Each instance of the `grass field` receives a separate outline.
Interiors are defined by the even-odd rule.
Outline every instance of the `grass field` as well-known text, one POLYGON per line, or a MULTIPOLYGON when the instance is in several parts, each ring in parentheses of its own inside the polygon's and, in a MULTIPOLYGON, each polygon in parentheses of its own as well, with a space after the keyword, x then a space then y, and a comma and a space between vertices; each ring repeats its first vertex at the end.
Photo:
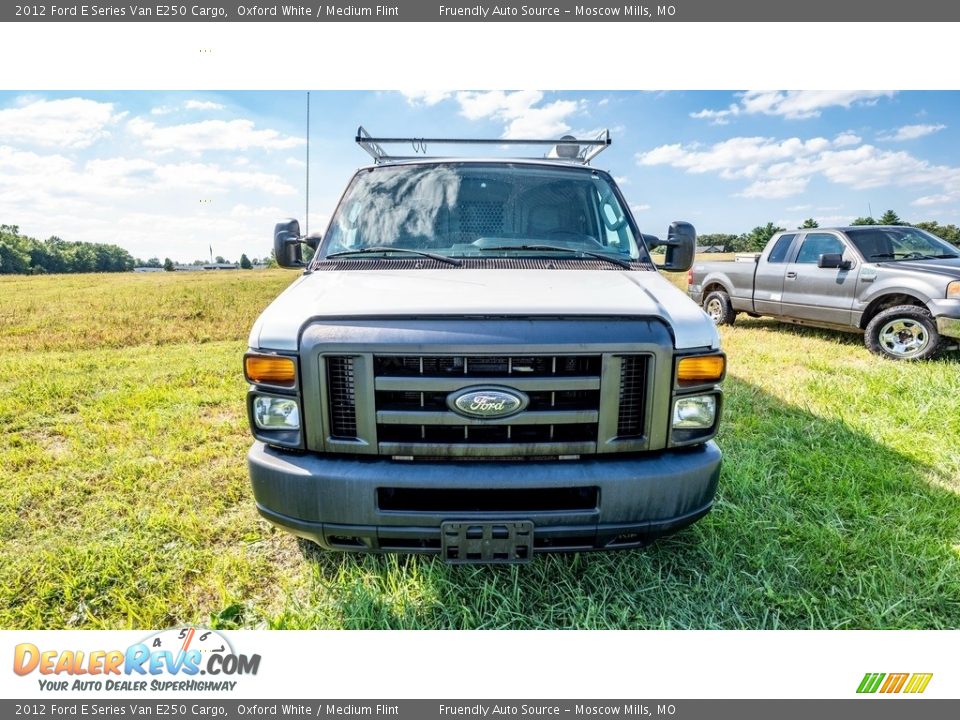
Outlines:
POLYGON ((368 557, 315 552, 257 518, 243 458, 250 441, 245 422, 240 359, 253 318, 295 275, 273 272, 0 278, 0 628, 154 628, 189 622, 217 627, 352 628, 960 628, 960 364, 956 355, 928 364, 894 364, 869 355, 858 336, 792 328, 764 320, 742 319, 722 333, 730 364, 725 418, 719 440, 726 457, 715 511, 692 528, 643 550, 571 556, 544 556, 523 567, 449 567, 429 558, 368 557))

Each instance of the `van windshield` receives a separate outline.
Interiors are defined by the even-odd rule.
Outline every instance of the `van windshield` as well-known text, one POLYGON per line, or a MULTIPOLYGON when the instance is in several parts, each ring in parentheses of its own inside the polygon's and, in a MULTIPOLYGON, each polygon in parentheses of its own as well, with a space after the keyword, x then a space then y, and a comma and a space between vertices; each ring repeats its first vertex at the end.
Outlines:
POLYGON ((602 254, 618 261, 650 261, 645 248, 637 242, 636 231, 611 182, 601 172, 506 163, 496 164, 451 163, 384 167, 358 173, 338 207, 319 252, 319 258, 365 252, 386 257, 402 257, 400 250, 420 251, 454 258, 477 257, 572 257, 602 254))

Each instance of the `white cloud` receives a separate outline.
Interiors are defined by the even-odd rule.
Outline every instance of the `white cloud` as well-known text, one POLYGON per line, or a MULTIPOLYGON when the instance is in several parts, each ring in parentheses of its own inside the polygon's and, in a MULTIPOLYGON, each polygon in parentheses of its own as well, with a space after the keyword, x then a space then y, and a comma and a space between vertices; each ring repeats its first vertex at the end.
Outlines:
POLYGON ((652 208, 649 204, 635 204, 630 206, 632 212, 637 213, 648 211, 652 208))
POLYGON ((184 105, 185 110, 200 110, 205 111, 220 110, 224 108, 222 104, 210 101, 188 100, 184 105))
POLYGON ((19 143, 36 146, 82 149, 109 135, 109 128, 121 120, 127 113, 116 112, 112 103, 105 103, 82 98, 70 98, 54 100, 33 99, 27 103, 14 107, 0 110, 0 143, 19 143))
POLYGON ((409 90, 400 92, 406 99, 409 104, 415 106, 433 106, 453 96, 453 92, 438 90, 409 90))
POLYGON ((958 199, 958 194, 936 194, 934 195, 923 196, 912 201, 911 205, 920 207, 946 204, 958 199))
POLYGON ((729 118, 734 117, 740 114, 740 107, 735 104, 731 104, 727 109, 721 110, 714 110, 706 109, 696 112, 690 113, 690 117, 697 119, 707 119, 711 121, 711 124, 718 125, 725 125, 729 124, 729 118))
POLYGON ((713 124, 724 125, 729 123, 730 119, 742 115, 760 114, 784 117, 788 119, 802 119, 818 117, 825 108, 836 107, 848 108, 857 104, 871 104, 884 97, 893 96, 893 91, 805 91, 750 91, 738 94, 738 100, 723 109, 705 109, 689 114, 693 118, 710 120, 713 124))
POLYGON ((617 185, 620 186, 626 185, 630 183, 629 177, 625 176, 614 176, 614 180, 617 185))
POLYGON ((857 145, 862 142, 862 138, 859 136, 851 132, 844 132, 837 135, 834 139, 833 144, 837 147, 853 145, 857 145))
POLYGON ((882 134, 878 136, 878 140, 898 142, 913 140, 938 132, 946 128, 944 124, 915 124, 902 126, 893 131, 882 134))
POLYGON ((821 152, 830 146, 830 141, 819 137, 804 141, 794 137, 783 141, 762 137, 736 137, 705 148, 697 144, 684 146, 680 144, 665 145, 637 155, 639 165, 649 166, 666 164, 695 173, 719 172, 726 179, 756 177, 772 162, 805 157, 821 152))
POLYGON ((161 192, 188 192, 194 195, 249 189, 280 196, 295 194, 296 189, 279 176, 267 173, 226 170, 214 164, 188 163, 158 163, 148 159, 117 157, 91 160, 81 163, 60 155, 41 155, 0 145, 0 194, 10 205, 4 217, 18 215, 21 205, 31 205, 34 201, 55 200, 59 198, 76 198, 98 202, 111 198, 118 199, 133 197, 143 198, 161 192))
POLYGON ((801 193, 806 189, 810 178, 802 177, 787 177, 753 181, 745 190, 737 194, 741 197, 764 199, 780 199, 794 196, 801 193))
POLYGON ((800 205, 796 205, 785 208, 789 212, 800 212, 812 209, 812 205, 808 204, 802 204, 800 205))
POLYGON ((554 138, 570 132, 571 127, 567 119, 582 108, 580 102, 569 100, 558 100, 541 105, 545 93, 538 91, 457 92, 456 98, 460 106, 460 114, 470 120, 491 119, 506 123, 502 138, 554 138))
POLYGON ((715 173, 727 180, 744 179, 751 181, 738 195, 751 198, 782 199, 802 193, 812 178, 820 176, 831 182, 857 189, 866 189, 887 186, 933 186, 960 197, 960 168, 935 165, 902 151, 883 150, 868 144, 850 147, 848 138, 842 135, 832 141, 819 137, 804 140, 795 137, 784 140, 759 137, 735 137, 710 146, 673 144, 661 146, 637 155, 637 163, 649 166, 666 165, 693 173, 715 173))
POLYGON ((197 154, 209 150, 288 149, 305 143, 303 138, 283 135, 274 129, 257 129, 252 121, 244 119, 225 120, 212 120, 161 127, 150 121, 142 118, 133 118, 127 124, 127 129, 149 149, 159 152, 179 151, 197 154))
POLYGON ((289 157, 285 160, 285 164, 291 167, 300 168, 306 168, 306 162, 298 158, 293 157, 289 157))

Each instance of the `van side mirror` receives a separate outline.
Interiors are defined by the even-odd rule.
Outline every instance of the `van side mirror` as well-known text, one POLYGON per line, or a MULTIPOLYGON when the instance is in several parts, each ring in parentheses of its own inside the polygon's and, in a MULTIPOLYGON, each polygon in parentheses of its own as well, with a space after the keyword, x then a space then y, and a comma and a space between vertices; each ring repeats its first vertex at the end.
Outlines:
POLYGON ((686 272, 692 267, 696 250, 697 235, 693 225, 683 221, 675 221, 669 226, 667 240, 657 243, 666 247, 665 262, 657 266, 662 270, 673 272, 686 272))
POLYGON ((851 265, 850 261, 845 261, 841 253, 825 253, 819 255, 817 264, 818 268, 839 269, 847 270, 850 269, 851 265))
POLYGON ((641 233, 641 237, 649 251, 653 251, 655 248, 659 247, 663 244, 657 236, 649 234, 641 233))
POLYGON ((322 233, 318 232, 314 232, 309 234, 304 240, 307 246, 313 250, 316 250, 319 246, 322 240, 322 233))
POLYGON ((296 219, 289 219, 275 225, 274 234, 274 253, 278 266, 286 268, 298 268, 304 266, 299 224, 296 219))

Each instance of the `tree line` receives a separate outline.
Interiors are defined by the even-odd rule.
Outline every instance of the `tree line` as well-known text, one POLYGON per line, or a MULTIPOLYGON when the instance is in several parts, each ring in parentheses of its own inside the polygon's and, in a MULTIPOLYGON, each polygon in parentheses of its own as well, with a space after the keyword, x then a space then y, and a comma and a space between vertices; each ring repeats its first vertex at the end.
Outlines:
POLYGON ((17 225, 0 225, 0 274, 82 273, 99 272, 123 272, 132 270, 135 262, 130 253, 117 245, 85 242, 68 242, 56 236, 40 240, 21 234, 17 225))
MULTIPOLYGON (((787 229, 770 222, 764 225, 755 227, 750 231, 738 235, 732 234, 706 234, 698 236, 698 247, 716 247, 725 252, 761 252, 773 235, 787 229)), ((902 220, 894 210, 887 210, 879 219, 868 216, 859 217, 852 221, 850 225, 900 225, 916 227, 927 231, 955 245, 960 243, 960 227, 953 224, 943 225, 936 221, 927 221, 909 222, 902 220)), ((807 218, 798 229, 807 229, 820 227, 815 219, 807 218)))
MULTIPOLYGON (((126 250, 113 244, 72 241, 66 241, 56 236, 41 240, 22 234, 18 226, 0 224, 0 274, 92 273, 117 272, 130 272, 136 267, 162 268, 173 271, 177 263, 170 259, 151 258, 145 261, 134 257, 126 250)), ((253 260, 242 254, 239 263, 240 269, 252 269, 254 265, 262 263, 269 267, 277 265, 272 256, 253 260)), ((195 260, 191 264, 197 266, 208 264, 207 260, 195 260)), ((216 263, 229 263, 222 256, 216 256, 216 263)))
MULTIPOLYGON (((167 271, 175 271, 177 267, 185 265, 194 266, 203 266, 209 264, 209 260, 195 260, 189 263, 182 263, 175 261, 168 257, 161 261, 155 256, 145 261, 138 258, 134 261, 136 267, 161 268, 167 271)), ((251 259, 244 253, 237 264, 218 255, 214 258, 213 262, 219 265, 237 265, 242 269, 253 269, 255 265, 261 264, 267 267, 276 267, 276 262, 272 255, 263 259, 255 258, 251 259)))

